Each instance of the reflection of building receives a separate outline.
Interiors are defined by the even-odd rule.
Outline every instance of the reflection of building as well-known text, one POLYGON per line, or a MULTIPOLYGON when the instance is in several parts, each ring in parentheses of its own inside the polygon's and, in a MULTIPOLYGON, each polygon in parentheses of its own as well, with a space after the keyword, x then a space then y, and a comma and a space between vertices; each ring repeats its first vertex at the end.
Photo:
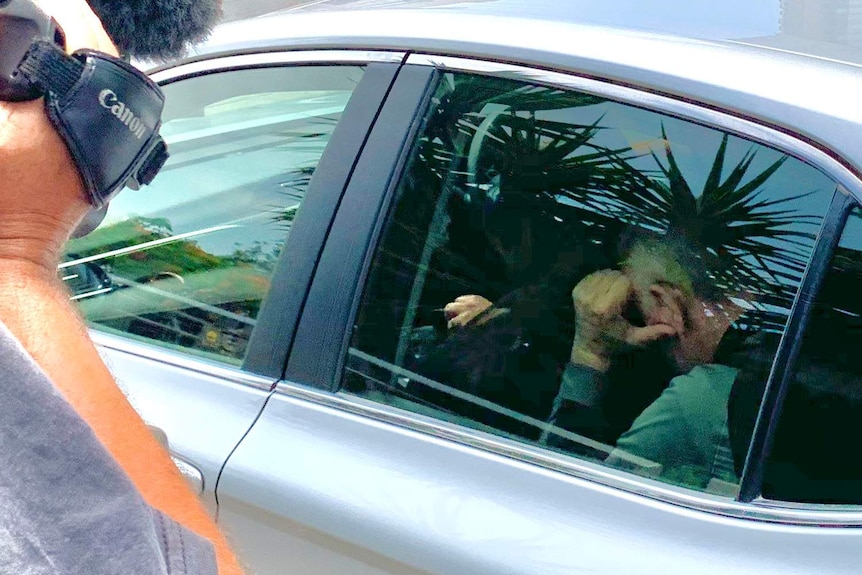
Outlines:
POLYGON ((862 0, 781 0, 781 32, 810 39, 829 42, 856 47, 862 47, 862 0))
MULTIPOLYGON (((777 0, 774 4, 780 6, 779 33, 774 35, 754 38, 745 38, 744 42, 828 59, 862 65, 862 0, 777 0)), ((776 0, 763 0, 771 3, 776 0)))

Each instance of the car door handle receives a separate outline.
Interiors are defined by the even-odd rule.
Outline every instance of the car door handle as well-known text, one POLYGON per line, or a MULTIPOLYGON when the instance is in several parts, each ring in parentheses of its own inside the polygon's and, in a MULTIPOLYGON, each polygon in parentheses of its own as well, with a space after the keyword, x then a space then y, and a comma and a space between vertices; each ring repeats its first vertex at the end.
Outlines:
POLYGON ((199 495, 203 494, 205 487, 205 481, 203 473, 195 464, 181 455, 174 452, 170 449, 169 442, 167 435, 162 429, 148 424, 148 427, 156 439, 169 453, 171 458, 178 469, 183 476, 189 483, 195 492, 199 495))
POLYGON ((183 476, 189 483, 198 495, 203 494, 205 487, 205 481, 203 473, 197 466, 183 457, 175 453, 170 453, 171 458, 178 469, 183 476))

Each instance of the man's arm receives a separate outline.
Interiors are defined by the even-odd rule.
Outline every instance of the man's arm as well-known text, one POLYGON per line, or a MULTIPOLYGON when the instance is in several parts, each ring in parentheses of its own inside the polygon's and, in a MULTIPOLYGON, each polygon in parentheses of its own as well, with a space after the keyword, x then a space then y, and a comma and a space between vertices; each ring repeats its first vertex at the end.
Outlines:
POLYGON ((662 465, 661 475, 665 480, 698 488, 705 488, 712 477, 727 480, 733 474, 724 474, 716 467, 717 457, 727 445, 727 403, 737 371, 727 366, 712 364, 694 367, 690 373, 675 377, 661 395, 637 417, 630 429, 621 436, 617 443, 617 449, 605 461, 610 465, 625 468, 630 466, 619 453, 634 455, 662 465))
MULTIPOLYGON (((0 103, 0 275, 0 319, 19 340, 121 466, 149 504, 215 543, 221 574, 241 573, 240 567, 215 524, 176 469, 171 460, 124 397, 94 347, 83 324, 55 273, 64 242, 89 208, 79 176, 65 147, 46 117, 41 101, 15 104, 0 103)), ((69 52, 85 46, 113 53, 113 47, 84 0, 40 0, 41 7, 56 18, 65 31, 69 52)))
MULTIPOLYGON (((609 436, 609 425, 602 408, 602 399, 606 384, 606 374, 581 364, 568 363, 562 375, 560 388, 553 404, 548 423, 552 425, 603 443, 611 442, 613 438, 609 436)), ((552 430, 546 430, 541 439, 543 443, 574 453, 599 458, 604 456, 562 436, 554 434, 552 430)))
POLYGON ((0 482, 3 486, 3 502, 0 506, 0 522, 3 532, 3 562, 0 570, 5 573, 134 573, 138 575, 215 575, 217 568, 213 545, 146 504, 140 494, 87 426, 4 326, 0 324, 0 459, 0 482))
MULTIPOLYGON (((686 458, 682 455, 688 452, 691 439, 686 431, 685 420, 680 408, 680 394, 684 392, 684 383, 677 377, 662 394, 637 417, 630 428, 619 439, 616 446, 618 450, 667 466, 677 463, 686 458)), ((616 452, 610 455, 606 461, 609 465, 625 467, 625 463, 616 452)))

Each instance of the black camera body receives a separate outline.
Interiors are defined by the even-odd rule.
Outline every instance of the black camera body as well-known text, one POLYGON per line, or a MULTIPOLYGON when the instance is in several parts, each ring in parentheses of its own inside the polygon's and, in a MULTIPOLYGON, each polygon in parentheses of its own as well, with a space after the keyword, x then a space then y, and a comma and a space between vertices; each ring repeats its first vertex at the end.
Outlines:
POLYGON ((54 42, 63 48, 65 44, 63 33, 55 21, 43 12, 29 0, 0 0, 0 101, 22 101, 35 99, 42 93, 18 72, 19 65, 35 40, 40 39, 54 42))

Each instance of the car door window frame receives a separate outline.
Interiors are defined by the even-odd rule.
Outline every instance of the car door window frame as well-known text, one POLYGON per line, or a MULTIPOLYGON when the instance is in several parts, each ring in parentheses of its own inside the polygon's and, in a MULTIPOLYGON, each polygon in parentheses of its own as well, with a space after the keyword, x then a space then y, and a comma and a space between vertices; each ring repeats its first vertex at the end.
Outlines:
MULTIPOLYGON (((759 500, 748 496, 745 501, 724 499, 668 485, 496 436, 378 404, 360 398, 320 395, 318 401, 343 409, 349 403, 353 412, 535 464, 616 488, 690 508, 728 516, 797 524, 838 525, 862 525, 862 511, 815 508, 811 506, 759 500)), ((862 199, 862 182, 844 165, 824 151, 781 130, 701 104, 619 84, 558 72, 535 69, 517 65, 457 57, 411 54, 404 69, 423 67, 435 70, 437 80, 443 72, 461 72, 530 82, 578 91, 661 113, 726 132, 789 154, 815 167, 838 183, 830 215, 841 212, 842 193, 862 199)), ((363 258, 343 259, 344 246, 326 244, 319 268, 327 272, 314 278, 307 306, 310 316, 301 318, 293 353, 278 392, 293 395, 291 381, 303 384, 310 380, 318 387, 337 391, 352 332, 374 250, 370 248, 363 258), (326 275, 339 264, 337 280, 326 275), (327 290, 337 284, 351 289, 327 290), (327 318, 321 317, 320 309, 326 309, 327 318)), ((371 210, 379 214, 375 221, 358 223, 339 211, 331 238, 345 237, 338 226, 349 228, 358 245, 377 246, 405 165, 413 152, 413 138, 408 140, 398 156, 381 168, 375 184, 383 189, 373 191, 382 196, 382 204, 371 210)), ((798 323, 791 323, 775 357, 791 358, 789 348, 800 327, 798 323)), ((371 191, 350 182, 342 206, 353 205, 362 196, 370 199, 371 191)), ((835 225, 834 219, 823 225, 814 249, 814 254, 831 253, 830 240, 823 232, 835 225)), ((426 89, 426 99, 416 105, 411 134, 416 132, 416 122, 422 119, 436 82, 426 89)), ((818 270, 806 274, 800 293, 809 293, 817 284, 818 270)), ((769 401, 781 392, 782 385, 769 385, 769 401)), ((763 450, 749 456, 761 459, 763 450)), ((376 127, 369 138, 375 138, 376 127)))
POLYGON ((404 53, 383 51, 313 50, 222 55, 154 71, 150 77, 162 86, 206 75, 246 69, 306 66, 365 66, 365 72, 347 104, 315 170, 320 175, 311 178, 302 207, 297 214, 271 279, 271 286, 263 302, 241 367, 242 371, 277 380, 283 372, 301 310, 331 222, 336 212, 349 177, 404 57, 404 53))
POLYGON ((423 66, 404 66, 399 72, 391 93, 382 110, 347 188, 309 291, 308 302, 302 315, 284 376, 285 380, 336 392, 349 333, 346 328, 351 322, 364 280, 356 274, 368 272, 372 251, 367 247, 375 245, 383 220, 379 215, 386 212, 396 179, 402 172, 436 83, 436 70, 423 66))
POLYGON ((826 214, 796 298, 788 318, 788 323, 778 348, 762 399, 757 419, 750 442, 740 483, 739 501, 752 502, 761 496, 766 461, 772 445, 783 403, 793 378, 794 371, 808 321, 817 301, 817 295, 832 264, 832 256, 841 239, 846 222, 857 203, 847 191, 839 186, 826 214))

